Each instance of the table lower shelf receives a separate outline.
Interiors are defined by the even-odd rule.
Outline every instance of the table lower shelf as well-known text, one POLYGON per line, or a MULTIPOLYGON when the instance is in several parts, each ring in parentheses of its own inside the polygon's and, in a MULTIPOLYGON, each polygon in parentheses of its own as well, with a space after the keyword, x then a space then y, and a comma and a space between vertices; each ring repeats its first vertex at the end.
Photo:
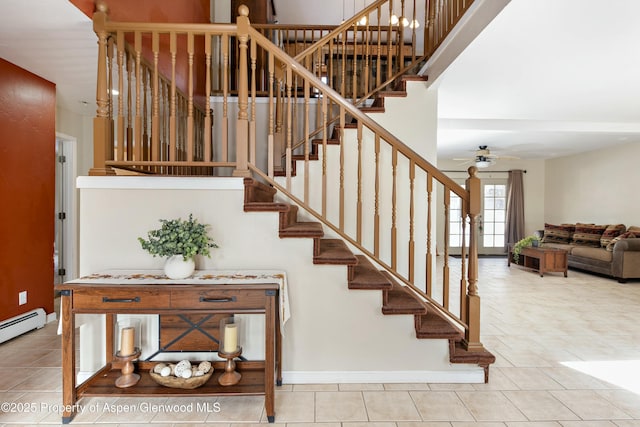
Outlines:
POLYGON ((155 363, 143 362, 136 366, 136 371, 140 376, 139 382, 134 386, 127 388, 119 388, 115 386, 115 381, 122 373, 115 367, 107 366, 78 387, 77 398, 93 396, 115 396, 113 395, 146 397, 153 396, 166 396, 170 397, 183 396, 239 395, 265 395, 265 385, 264 362, 237 362, 237 371, 243 375, 238 384, 231 386, 221 386, 218 382, 219 376, 224 373, 224 362, 214 362, 214 372, 210 379, 203 385, 194 389, 182 389, 166 387, 155 382, 148 373, 155 363))

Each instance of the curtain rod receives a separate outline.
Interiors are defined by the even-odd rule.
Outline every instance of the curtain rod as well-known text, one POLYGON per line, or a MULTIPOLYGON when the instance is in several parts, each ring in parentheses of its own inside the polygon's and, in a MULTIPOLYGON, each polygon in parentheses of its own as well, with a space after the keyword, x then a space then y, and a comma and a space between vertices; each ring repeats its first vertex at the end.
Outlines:
MULTIPOLYGON (((481 170, 476 171, 479 173, 506 173, 511 172, 508 170, 486 170, 488 171, 481 170)), ((465 173, 468 171, 466 170, 443 170, 440 172, 449 173, 465 173)), ((527 173, 527 170, 523 170, 523 173, 527 173)))

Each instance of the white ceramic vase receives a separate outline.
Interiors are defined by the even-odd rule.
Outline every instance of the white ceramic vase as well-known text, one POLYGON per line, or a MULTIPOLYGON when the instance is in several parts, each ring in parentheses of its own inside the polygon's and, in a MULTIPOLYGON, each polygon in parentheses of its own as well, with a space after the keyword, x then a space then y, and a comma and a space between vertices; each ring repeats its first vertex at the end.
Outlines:
POLYGON ((192 275, 195 270, 195 261, 191 258, 185 261, 182 255, 175 255, 168 258, 167 259, 164 266, 164 271, 166 276, 171 279, 183 279, 188 277, 192 275))

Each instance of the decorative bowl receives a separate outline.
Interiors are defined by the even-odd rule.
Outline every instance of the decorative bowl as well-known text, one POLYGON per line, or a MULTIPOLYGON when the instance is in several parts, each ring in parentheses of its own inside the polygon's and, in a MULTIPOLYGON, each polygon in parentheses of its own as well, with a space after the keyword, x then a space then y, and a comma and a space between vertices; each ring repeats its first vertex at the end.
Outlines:
POLYGON ((194 389, 199 387, 205 384, 209 380, 215 370, 212 369, 202 376, 196 377, 186 378, 188 379, 172 376, 168 376, 164 377, 158 374, 154 373, 150 371, 149 374, 154 381, 159 384, 163 386, 172 388, 189 389, 194 389))

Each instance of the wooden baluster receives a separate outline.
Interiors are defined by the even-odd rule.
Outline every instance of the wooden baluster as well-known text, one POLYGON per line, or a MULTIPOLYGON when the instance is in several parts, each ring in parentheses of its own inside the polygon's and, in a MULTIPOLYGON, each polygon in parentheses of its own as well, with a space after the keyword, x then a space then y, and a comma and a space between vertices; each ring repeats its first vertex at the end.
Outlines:
POLYGON ((137 30, 134 35, 135 63, 135 100, 136 100, 134 129, 135 133, 135 161, 143 161, 143 142, 142 137, 143 133, 142 122, 142 75, 141 62, 142 40, 141 33, 137 30))
POLYGON ((345 30, 342 35, 342 44, 341 67, 341 86, 340 93, 343 98, 347 98, 346 89, 346 73, 347 51, 346 47, 347 35, 347 30, 345 30))
POLYGON ((152 87, 152 110, 151 133, 151 160, 159 160, 159 99, 158 93, 159 83, 159 34, 155 31, 152 35, 153 64, 152 87))
POLYGON ((107 67, 107 34, 105 27, 108 17, 108 8, 104 2, 98 2, 96 11, 93 17, 93 27, 98 39, 98 58, 96 92, 96 102, 97 106, 96 115, 93 122, 94 153, 93 166, 89 173, 91 175, 114 175, 115 173, 112 168, 106 166, 106 161, 113 159, 113 151, 110 152, 110 141, 111 139, 108 112, 108 108, 107 67))
POLYGON ((346 113, 344 107, 340 105, 340 149, 339 156, 340 154, 339 165, 339 186, 340 192, 339 197, 339 229, 344 232, 345 222, 344 216, 345 204, 344 172, 345 166, 344 167, 345 159, 345 137, 346 113))
POLYGON ((377 132, 375 135, 375 185, 374 208, 374 255, 379 258, 380 248, 380 215, 379 213, 380 185, 380 136, 377 132))
POLYGON ((222 35, 223 65, 223 111, 221 127, 222 138, 221 145, 221 161, 226 162, 228 161, 228 149, 229 145, 228 126, 228 108, 229 86, 229 38, 227 34, 222 35))
POLYGON ((393 59, 392 55, 393 49, 393 38, 394 30, 391 18, 394 14, 393 5, 393 0, 389 0, 389 24, 387 38, 386 56, 387 66, 387 73, 385 77, 385 81, 389 79, 393 76, 392 67, 393 59))
POLYGON ((116 36, 117 42, 117 63, 118 85, 118 89, 117 128, 117 155, 116 159, 119 161, 124 161, 126 147, 125 134, 124 102, 124 54, 125 49, 124 34, 122 31, 118 31, 116 36))
POLYGON ((414 228, 414 201, 415 163, 413 159, 410 159, 409 170, 409 198, 410 196, 409 205, 409 235, 408 258, 409 281, 414 284, 415 276, 415 251, 414 228))
POLYGON ((283 82, 284 78, 282 75, 282 69, 279 65, 276 70, 276 107, 275 116, 276 123, 274 139, 274 171, 283 172, 284 170, 282 162, 282 158, 284 154, 284 136, 283 132, 284 108, 284 89, 283 82))
POLYGON ((476 176, 477 170, 476 166, 472 166, 468 169, 469 177, 466 181, 466 188, 469 194, 468 209, 470 232, 468 271, 468 284, 467 295, 466 316, 468 328, 466 331, 464 343, 466 348, 470 351, 481 351, 485 349, 480 341, 480 298, 478 294, 477 280, 478 278, 478 224, 477 219, 481 212, 481 184, 480 179, 476 176))
POLYGON ((257 45, 255 40, 251 39, 250 51, 251 61, 251 116, 249 124, 249 160, 251 164, 256 165, 256 99, 257 101, 256 86, 257 60, 257 45))
POLYGON ((187 161, 189 162, 193 161, 194 153, 194 125, 193 102, 194 76, 193 71, 194 45, 194 34, 190 31, 187 35, 188 70, 188 74, 187 113, 187 161))
POLYGON ((212 150, 211 129, 212 123, 210 97, 211 99, 211 78, 212 48, 212 34, 205 34, 205 62, 206 66, 205 101, 205 105, 204 118, 202 124, 202 138, 204 146, 203 159, 206 163, 212 161, 212 150))
POLYGON ((237 80, 238 86, 238 113, 236 131, 236 168, 233 172, 233 176, 241 176, 246 177, 250 176, 250 172, 248 168, 248 60, 247 56, 248 44, 248 33, 250 25, 248 16, 249 10, 246 5, 240 5, 239 10, 240 16, 237 17, 237 22, 239 46, 239 76, 237 80))
POLYGON ((365 35, 364 40, 365 46, 364 72, 363 87, 362 96, 366 96, 369 92, 370 64, 371 59, 370 52, 370 44, 371 40, 370 25, 369 26, 370 20, 368 16, 367 18, 366 29, 364 33, 365 35))
POLYGON ((142 82, 141 95, 143 100, 142 107, 142 149, 143 151, 142 156, 142 160, 150 160, 149 146, 149 142, 148 125, 149 119, 148 100, 149 96, 148 91, 149 79, 148 70, 145 68, 141 70, 142 74, 142 82))
POLYGON ((357 52, 358 48, 357 44, 358 26, 355 22, 354 26, 353 51, 353 58, 352 63, 353 61, 352 78, 352 95, 351 97, 354 104, 356 103, 358 95, 357 89, 358 85, 358 81, 357 77, 359 68, 358 63, 357 56, 358 58, 357 52))
POLYGON ((358 153, 357 164, 357 195, 356 218, 356 239, 358 243, 362 243, 362 148, 363 128, 362 121, 358 121, 357 126, 357 149, 358 153))
POLYGON ((461 200, 461 230, 462 234, 461 251, 460 284, 459 288, 460 294, 460 318, 464 323, 468 322, 466 306, 467 308, 467 300, 466 296, 467 290, 467 272, 466 268, 467 264, 467 251, 466 253, 467 246, 466 237, 468 210, 468 191, 467 193, 467 197, 461 200))
POLYGON ((427 181, 426 185, 427 191, 427 234, 426 239, 427 243, 426 262, 426 287, 425 291, 430 297, 432 294, 432 278, 433 274, 432 255, 432 202, 433 180, 431 174, 427 174, 427 181))
POLYGON ((393 270, 397 270, 397 167, 398 153, 397 148, 393 145, 392 152, 392 207, 391 205, 392 213, 391 240, 391 266, 393 270))
POLYGON ((402 12, 401 16, 402 16, 399 26, 398 52, 397 71, 401 70, 404 66, 404 29, 405 31, 404 24, 406 19, 406 15, 405 0, 401 0, 401 8, 402 12))
POLYGON ((135 61, 131 54, 127 53, 126 57, 127 63, 127 130, 126 134, 127 142, 127 161, 133 161, 134 157, 134 134, 133 119, 134 115, 133 110, 133 85, 132 87, 133 79, 133 73, 135 61))
MULTIPOLYGON (((323 134, 322 151, 322 214, 326 219, 327 215, 327 133, 326 130, 323 134)), ((323 128, 326 129, 328 125, 328 120, 327 97, 323 96, 321 99, 322 106, 323 128)))
POLYGON ((382 14, 382 8, 380 5, 377 9, 377 18, 378 24, 377 33, 377 44, 376 67, 376 87, 380 87, 382 81, 381 68, 381 59, 382 37, 382 27, 381 23, 382 19, 381 20, 382 14))
MULTIPOLYGON (((309 161, 310 125, 309 121, 310 101, 309 96, 310 98, 311 87, 308 79, 304 79, 304 130, 303 128, 304 136, 304 173, 305 171, 303 198, 305 204, 309 206, 309 161)), ((312 57, 308 56, 306 59, 306 65, 308 69, 310 66, 312 57)))
MULTIPOLYGON (((445 186, 444 193, 444 224, 443 267, 442 285, 443 287, 443 306, 448 309, 448 293, 446 293, 449 281, 449 247, 450 225, 450 200, 451 192, 449 188, 445 186)), ((464 262, 464 254, 462 257, 464 262)), ((464 248, 464 244, 461 246, 464 248)))
POLYGON ((335 47, 333 38, 329 41, 328 54, 328 67, 326 76, 328 81, 326 82, 328 86, 335 90, 336 88, 334 83, 337 82, 337 78, 334 82, 334 51, 335 47))
POLYGON ((175 32, 170 32, 170 46, 171 68, 170 106, 169 123, 169 160, 175 163, 177 156, 177 104, 176 69, 177 41, 177 36, 175 32))
POLYGON ((275 128, 274 123, 275 119, 274 112, 274 86, 275 82, 274 69, 274 57, 270 54, 268 57, 268 112, 269 116, 268 121, 268 175, 272 180, 274 177, 274 166, 276 153, 274 145, 274 134, 275 128))
POLYGON ((293 133, 292 123, 294 119, 292 115, 292 102, 293 104, 292 91, 293 79, 291 67, 287 66, 286 71, 286 101, 287 105, 286 124, 286 140, 285 159, 286 181, 286 186, 287 190, 291 191, 292 165, 292 131, 293 133))

